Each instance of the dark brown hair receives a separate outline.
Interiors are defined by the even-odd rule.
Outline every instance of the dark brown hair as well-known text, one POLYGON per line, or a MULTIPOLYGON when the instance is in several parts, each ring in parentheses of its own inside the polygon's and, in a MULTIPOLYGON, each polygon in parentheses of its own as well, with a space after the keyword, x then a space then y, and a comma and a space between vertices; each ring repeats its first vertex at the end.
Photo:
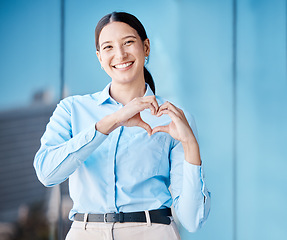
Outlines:
MULTIPOLYGON (((145 30, 143 26, 139 20, 133 15, 125 12, 112 12, 112 13, 105 15, 98 23, 95 30, 95 42, 96 48, 99 52, 99 36, 101 32, 102 29, 108 24, 112 22, 122 22, 127 24, 134 29, 135 29, 143 42, 147 39, 147 35, 145 30)), ((144 74, 145 82, 149 85, 155 95, 155 85, 152 77, 148 70, 144 66, 144 74)))

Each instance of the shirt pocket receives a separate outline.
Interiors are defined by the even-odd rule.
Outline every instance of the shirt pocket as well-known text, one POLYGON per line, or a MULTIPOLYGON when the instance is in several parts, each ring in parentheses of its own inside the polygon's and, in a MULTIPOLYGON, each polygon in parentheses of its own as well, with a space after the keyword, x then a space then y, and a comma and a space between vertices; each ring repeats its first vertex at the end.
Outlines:
POLYGON ((158 174, 161 164, 162 166, 162 161, 166 158, 165 153, 166 133, 157 133, 149 137, 145 130, 139 133, 129 137, 127 148, 127 154, 129 162, 126 163, 126 167, 130 174, 134 173, 147 176, 154 176, 158 174))

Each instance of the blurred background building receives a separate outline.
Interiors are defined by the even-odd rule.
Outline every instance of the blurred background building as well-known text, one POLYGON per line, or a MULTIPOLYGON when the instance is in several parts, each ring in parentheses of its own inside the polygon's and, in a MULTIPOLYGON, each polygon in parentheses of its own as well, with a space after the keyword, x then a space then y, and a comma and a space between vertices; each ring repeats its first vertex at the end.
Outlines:
POLYGON ((158 94, 182 106, 194 115, 197 123, 207 184, 212 194, 212 207, 208 222, 199 232, 190 234, 179 225, 182 239, 256 240, 287 239, 287 173, 287 0, 161 0, 156 1, 110 0, 105 1, 89 0, 80 1, 74 0, 0 0, 0 227, 0 239, 62 239, 70 224, 66 217, 72 202, 68 198, 66 182, 59 187, 46 188, 38 182, 32 165, 34 156, 40 145, 40 138, 55 107, 61 98, 71 95, 92 93, 103 89, 110 80, 98 63, 94 41, 94 30, 99 18, 112 11, 127 11, 137 16, 145 27, 151 42, 151 54, 148 67, 154 78, 158 94))

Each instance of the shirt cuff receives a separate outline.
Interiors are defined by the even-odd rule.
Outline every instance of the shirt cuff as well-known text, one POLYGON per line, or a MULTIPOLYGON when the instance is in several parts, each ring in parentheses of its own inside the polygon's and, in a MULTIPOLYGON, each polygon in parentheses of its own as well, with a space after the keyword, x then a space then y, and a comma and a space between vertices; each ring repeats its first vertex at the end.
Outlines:
POLYGON ((202 166, 191 164, 186 161, 184 161, 183 170, 183 189, 186 189, 186 187, 193 189, 193 198, 196 199, 201 199, 204 195, 204 201, 209 196, 208 191, 205 185, 204 178, 203 170, 202 166))

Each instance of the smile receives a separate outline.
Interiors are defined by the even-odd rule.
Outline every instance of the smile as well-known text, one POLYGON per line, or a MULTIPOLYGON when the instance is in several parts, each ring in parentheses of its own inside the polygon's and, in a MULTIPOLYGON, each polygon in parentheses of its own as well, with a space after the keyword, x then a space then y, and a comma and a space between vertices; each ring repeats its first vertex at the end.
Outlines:
POLYGON ((132 65, 134 63, 132 62, 127 62, 129 63, 118 64, 114 66, 113 67, 117 69, 123 69, 128 67, 132 65))

